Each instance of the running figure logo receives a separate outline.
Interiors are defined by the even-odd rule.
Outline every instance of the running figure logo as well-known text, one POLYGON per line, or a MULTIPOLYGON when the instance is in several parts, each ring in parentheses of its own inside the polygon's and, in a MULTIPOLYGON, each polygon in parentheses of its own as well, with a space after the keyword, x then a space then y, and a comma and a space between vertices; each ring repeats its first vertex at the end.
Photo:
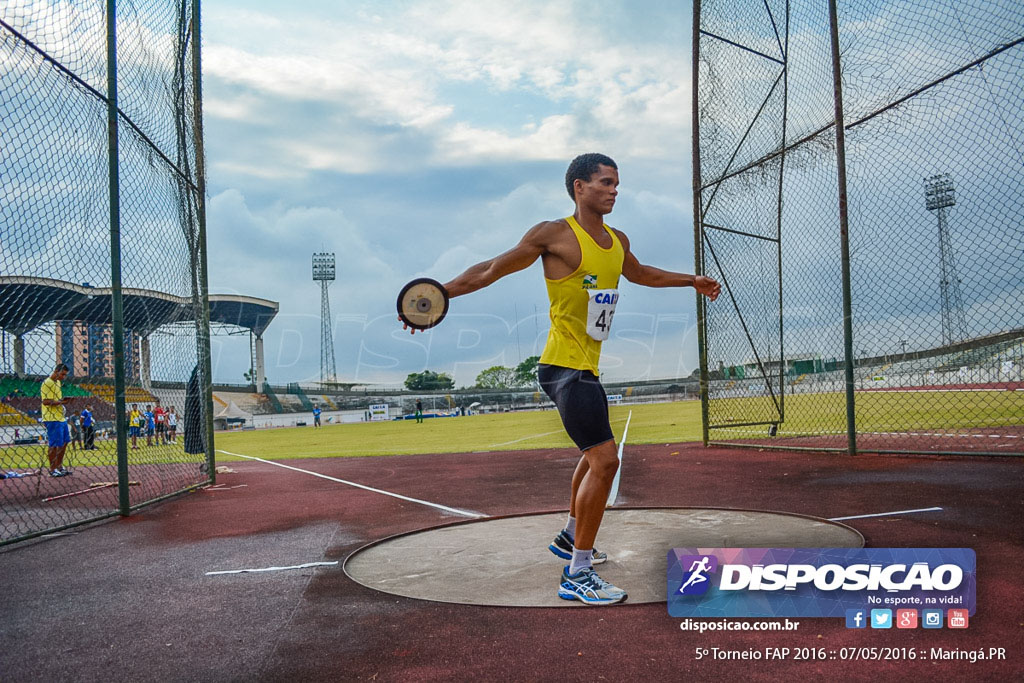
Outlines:
POLYGON ((715 555, 696 555, 680 557, 680 566, 685 567, 689 565, 688 574, 678 590, 679 595, 703 595, 710 586, 708 574, 714 573, 717 569, 718 561, 715 555))

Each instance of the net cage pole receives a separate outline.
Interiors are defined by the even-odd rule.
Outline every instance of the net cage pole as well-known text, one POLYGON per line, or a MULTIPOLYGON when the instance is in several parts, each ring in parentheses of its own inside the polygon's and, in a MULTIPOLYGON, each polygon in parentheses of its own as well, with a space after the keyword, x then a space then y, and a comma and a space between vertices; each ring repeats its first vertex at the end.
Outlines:
POLYGON ((783 287, 783 209, 785 170, 785 143, 787 136, 790 94, 789 86, 790 64, 790 5, 788 0, 785 4, 785 31, 782 50, 783 60, 782 72, 783 88, 783 106, 781 126, 781 146, 783 151, 779 156, 779 168, 776 205, 776 240, 777 268, 779 344, 779 420, 772 428, 776 433, 781 423, 785 422, 786 372, 785 339, 783 287))
POLYGON ((122 516, 128 516, 130 512, 128 454, 127 449, 127 424, 123 425, 126 405, 123 302, 121 260, 119 165, 119 124, 117 74, 117 13, 116 0, 107 0, 106 7, 108 172, 110 235, 113 349, 115 384, 115 402, 116 448, 119 511, 122 516))
MULTIPOLYGON (((692 87, 691 91, 692 103, 692 176, 693 198, 694 263, 696 275, 704 275, 703 249, 701 173, 699 103, 699 90, 700 28, 701 0, 694 0, 693 7, 692 52, 692 87)), ((703 446, 707 447, 709 442, 709 393, 704 301, 700 293, 696 292, 696 303, 698 347, 699 377, 702 435, 703 446)))
POLYGON ((845 361, 845 384, 847 451, 851 456, 857 453, 856 439, 857 435, 855 404, 855 385, 853 347, 853 324, 849 234, 844 112, 842 93, 842 79, 837 0, 829 0, 829 15, 834 100, 838 196, 838 211, 841 245, 843 330, 845 361))
POLYGON ((212 387, 212 365, 210 343, 210 316, 206 227, 206 181, 202 110, 201 45, 200 0, 191 0, 192 14, 191 38, 192 45, 193 109, 193 124, 195 151, 198 233, 197 248, 199 252, 199 279, 201 303, 201 320, 198 333, 199 350, 205 382, 203 395, 205 419, 205 439, 207 471, 210 484, 214 484, 216 479, 212 387))

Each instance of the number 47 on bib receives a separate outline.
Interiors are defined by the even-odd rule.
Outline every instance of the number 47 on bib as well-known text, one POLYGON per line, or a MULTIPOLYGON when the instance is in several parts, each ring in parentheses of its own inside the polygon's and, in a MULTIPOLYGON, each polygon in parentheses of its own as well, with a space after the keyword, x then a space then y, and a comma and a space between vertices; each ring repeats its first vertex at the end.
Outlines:
POLYGON ((615 310, 620 295, 614 288, 606 290, 588 290, 589 297, 587 321, 587 332, 590 337, 598 341, 603 341, 608 338, 615 310))

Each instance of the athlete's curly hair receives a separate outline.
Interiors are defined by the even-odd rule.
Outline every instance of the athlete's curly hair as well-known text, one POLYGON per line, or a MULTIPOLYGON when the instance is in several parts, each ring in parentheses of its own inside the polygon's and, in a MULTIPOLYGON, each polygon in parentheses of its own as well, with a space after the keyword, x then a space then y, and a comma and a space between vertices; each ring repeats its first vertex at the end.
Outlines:
POLYGON ((588 153, 577 156, 570 164, 567 170, 565 178, 566 188, 571 199, 575 202, 574 182, 577 178, 587 183, 598 170, 598 165, 604 165, 618 170, 616 163, 608 156, 598 153, 588 153))

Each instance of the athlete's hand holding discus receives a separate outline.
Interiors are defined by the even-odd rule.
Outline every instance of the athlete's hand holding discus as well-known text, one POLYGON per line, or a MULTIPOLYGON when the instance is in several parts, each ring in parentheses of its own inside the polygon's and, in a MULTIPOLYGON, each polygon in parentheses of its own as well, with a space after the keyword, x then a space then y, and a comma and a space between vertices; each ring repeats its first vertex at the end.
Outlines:
POLYGON ((432 328, 441 322, 447 314, 450 296, 449 291, 444 285, 430 278, 417 278, 405 285, 398 295, 397 306, 399 319, 403 324, 403 329, 409 329, 413 334, 418 330, 424 330, 432 328))

